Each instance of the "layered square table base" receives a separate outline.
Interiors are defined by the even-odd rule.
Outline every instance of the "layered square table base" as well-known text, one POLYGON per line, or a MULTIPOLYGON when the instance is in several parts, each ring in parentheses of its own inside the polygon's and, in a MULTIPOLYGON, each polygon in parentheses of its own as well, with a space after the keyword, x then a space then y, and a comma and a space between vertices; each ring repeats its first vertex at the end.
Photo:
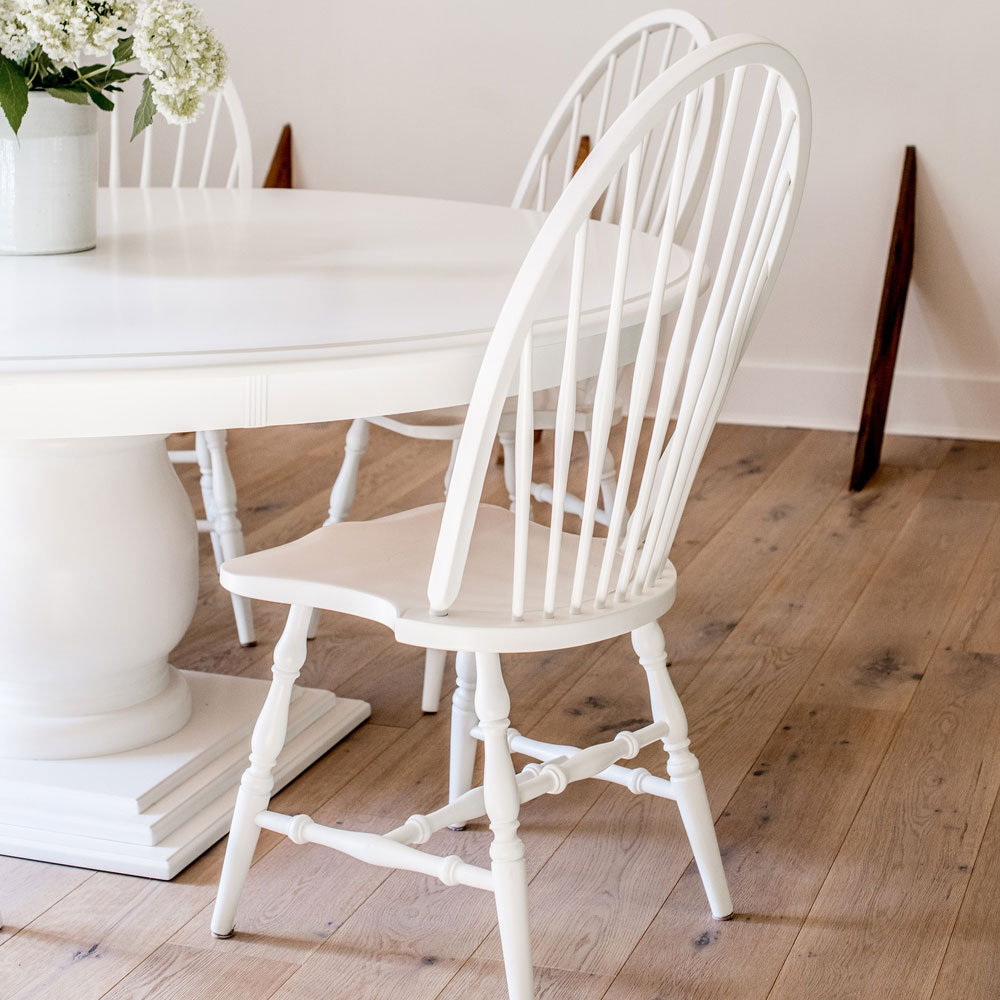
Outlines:
MULTIPOLYGON (((181 671, 191 691, 193 709, 189 723, 175 735, 135 751, 85 759, 36 761, 0 760, 0 854, 161 879, 170 879, 228 832, 240 777, 247 764, 253 726, 267 693, 269 681, 181 671)), ((291 781, 370 715, 370 705, 317 689, 297 689, 291 705, 287 742, 275 770, 276 790, 291 781)))

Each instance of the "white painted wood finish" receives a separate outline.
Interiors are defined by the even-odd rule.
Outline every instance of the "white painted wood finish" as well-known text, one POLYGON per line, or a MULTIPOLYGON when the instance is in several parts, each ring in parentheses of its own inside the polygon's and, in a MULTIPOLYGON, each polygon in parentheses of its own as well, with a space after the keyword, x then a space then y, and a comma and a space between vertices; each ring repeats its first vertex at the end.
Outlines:
POLYGON ((276 674, 241 792, 211 928, 217 936, 230 936, 258 826, 284 833, 297 843, 320 843, 370 863, 433 874, 449 885, 460 883, 493 890, 511 1000, 533 996, 524 847, 518 835, 520 806, 541 794, 558 794, 574 781, 597 777, 676 801, 715 917, 729 917, 732 907, 698 760, 691 751, 684 711, 669 678, 659 618, 675 600, 676 574, 668 558, 677 523, 719 409, 782 262, 802 195, 810 138, 809 93, 800 68, 786 50, 742 34, 705 45, 660 76, 619 116, 557 202, 529 249, 499 315, 475 384, 445 502, 372 521, 330 524, 297 541, 223 564, 222 583, 242 595, 291 605, 288 627, 276 654, 276 674), (448 805, 428 815, 416 815, 383 837, 323 827, 306 816, 282 817, 264 809, 268 767, 280 743, 290 686, 301 663, 311 606, 384 622, 402 643, 460 653, 448 805), (649 687, 652 724, 588 748, 562 747, 523 738, 511 728, 500 654, 581 646, 629 633, 649 687), (633 251, 644 239, 633 227, 650 132, 676 112, 681 156, 693 138, 699 95, 724 83, 721 127, 713 139, 707 188, 693 222, 694 248, 661 380, 655 385, 663 300, 683 204, 684 174, 671 177, 654 271, 646 272, 648 306, 634 350, 625 313, 633 251), (560 347, 551 526, 530 521, 535 393, 548 382, 537 380, 537 327, 552 280, 568 265, 568 318, 560 347), (612 302, 598 337, 599 356, 581 365, 591 348, 579 333, 587 285, 597 278, 587 267, 592 210, 624 167, 618 249, 603 278, 612 302), (563 531, 569 446, 580 382, 590 378, 595 361, 598 371, 591 409, 588 470, 579 535, 563 531), (485 812, 493 832, 490 872, 400 846, 422 844, 444 826, 458 827, 485 812), (508 395, 516 385, 514 510, 481 504, 483 485, 508 395), (594 531, 620 370, 635 361, 606 534, 594 531), (667 754, 666 779, 618 765, 658 740, 667 754), (485 745, 484 786, 470 790, 471 736, 485 745), (535 754, 542 761, 514 774, 513 749, 535 754), (640 455, 640 431, 649 405, 655 412, 650 443, 640 455))
MULTIPOLYGON (((686 11, 667 9, 646 14, 622 28, 587 63, 554 110, 527 163, 513 199, 513 207, 548 210, 571 179, 583 135, 596 144, 610 124, 647 83, 687 53, 712 40, 712 32, 701 20, 686 11)), ((702 190, 708 163, 706 154, 715 126, 720 94, 717 87, 704 89, 697 109, 693 133, 682 160, 678 155, 678 116, 674 112, 645 139, 653 154, 644 158, 641 201, 631 222, 634 227, 657 235, 662 226, 672 171, 682 169, 684 178, 676 232, 677 243, 682 241, 702 190)), ((465 409, 380 417, 369 422, 407 437, 457 442, 464 423, 465 409)), ((327 525, 345 521, 355 494, 359 465, 369 437, 359 421, 348 438, 344 460, 333 487, 327 525)), ((438 711, 443 673, 441 651, 427 651, 422 706, 425 712, 438 711)), ((513 504, 514 437, 515 413, 509 411, 500 419, 499 440, 503 451, 505 481, 513 504)), ((604 221, 621 222, 620 180, 617 174, 593 215, 604 221)), ((534 423, 537 429, 554 429, 556 416, 548 394, 538 394, 534 423)), ((597 515, 602 524, 607 522, 615 470, 611 454, 606 457, 602 508, 597 515)), ((535 482, 531 495, 541 502, 552 502, 552 486, 535 482)), ((586 408, 576 410, 576 430, 589 434, 591 416, 586 408)), ((567 511, 582 514, 582 501, 569 494, 567 511)), ((585 398, 593 387, 582 387, 585 398)))
MULTIPOLYGON (((178 818, 175 801, 158 804, 158 790, 177 784, 179 800, 203 795, 203 784, 223 780, 233 762, 222 759, 246 733, 228 677, 197 701, 189 723, 176 707, 192 697, 190 681, 169 667, 165 655, 188 624, 195 591, 195 519, 171 472, 163 439, 172 430, 312 422, 385 412, 399 403, 417 409, 468 402, 490 330, 544 216, 508 208, 333 192, 124 188, 99 192, 99 246, 93 253, 56 258, 8 260, 0 273, 0 459, 5 468, 0 504, 18 528, 0 568, 0 593, 18 613, 0 621, 0 639, 8 653, 0 664, 0 729, 19 736, 3 750, 23 780, 0 804, 38 796, 39 808, 30 816, 0 811, 0 852, 166 878, 224 833, 231 802, 215 799, 173 831, 158 823, 157 843, 138 845, 118 836, 104 803, 139 795, 142 809, 178 818), (79 789, 79 811, 104 824, 101 840, 66 830, 72 789, 79 789), (80 781, 96 749, 121 764, 101 773, 104 791, 80 781), (33 751, 47 746, 57 729, 61 758, 43 778, 33 751), (145 749, 160 736, 180 742, 193 757, 145 749), (49 322, 32 322, 43 298, 49 322)), ((364 703, 310 694, 315 716, 278 763, 286 781, 364 718, 364 703)), ((554 288, 546 306, 552 318, 548 338, 540 332, 535 372, 557 382, 566 297, 554 288)), ((656 256, 656 242, 645 236, 630 306, 638 323, 656 256)), ((617 228, 591 223, 594 274, 614 261, 617 228)), ((584 342, 600 333, 608 293, 597 284, 588 294, 584 342)), ((675 309, 681 294, 686 262, 679 258, 663 306, 675 309)))
MULTIPOLYGON (((124 141, 130 136, 132 104, 122 96, 108 118, 106 179, 108 187, 137 186, 146 190, 155 183, 173 188, 214 186, 249 191, 253 175, 252 151, 246 118, 235 85, 228 79, 222 90, 207 99, 206 112, 197 123, 170 129, 159 116, 136 141, 134 150, 124 141)), ((224 430, 197 431, 194 452, 170 451, 170 459, 176 464, 197 462, 201 469, 205 518, 197 523, 200 531, 210 534, 217 563, 244 554, 243 530, 236 514, 236 489, 226 455, 224 430)), ((247 600, 233 596, 233 606, 239 640, 242 646, 256 645, 252 606, 247 600)), ((127 89, 127 96, 135 96, 136 84, 127 89)))

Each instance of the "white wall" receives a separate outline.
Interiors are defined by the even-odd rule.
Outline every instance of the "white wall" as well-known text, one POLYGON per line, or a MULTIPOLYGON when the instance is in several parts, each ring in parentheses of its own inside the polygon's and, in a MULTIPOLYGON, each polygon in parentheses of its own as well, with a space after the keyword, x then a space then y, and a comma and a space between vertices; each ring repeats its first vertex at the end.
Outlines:
MULTIPOLYGON (((916 144, 919 158, 917 253, 889 427, 909 433, 1000 437, 1000 251, 1000 61, 996 57, 1000 8, 983 0, 955 0, 946 8, 928 0, 845 0, 831 5, 800 0, 692 0, 686 5, 722 34, 749 30, 783 44, 801 60, 813 91, 815 127, 811 173, 798 229, 781 279, 727 408, 730 419, 842 428, 857 426, 905 144, 916 144)), ((418 4, 392 0, 287 0, 201 0, 229 46, 236 79, 249 111, 261 173, 284 120, 296 128, 298 184, 500 202, 511 198, 520 169, 551 108, 579 67, 607 36, 634 17, 660 5, 650 0, 437 0, 418 4)))

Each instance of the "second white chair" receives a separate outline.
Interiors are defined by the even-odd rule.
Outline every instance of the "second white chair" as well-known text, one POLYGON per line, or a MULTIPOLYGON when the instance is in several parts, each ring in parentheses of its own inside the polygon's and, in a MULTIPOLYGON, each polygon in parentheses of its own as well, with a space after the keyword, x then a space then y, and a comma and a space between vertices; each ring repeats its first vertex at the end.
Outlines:
MULTIPOLYGON (((169 185, 174 188, 219 186, 248 189, 252 186, 253 168, 250 135, 241 102, 232 81, 227 81, 222 90, 210 100, 207 120, 173 130, 157 119, 142 135, 137 148, 131 148, 121 140, 128 125, 120 100, 110 115, 107 148, 107 179, 108 187, 169 185), (228 124, 226 139, 233 149, 231 159, 223 163, 223 118, 228 124)), ((196 432, 194 450, 170 450, 170 460, 176 464, 198 464, 201 475, 200 487, 206 516, 198 521, 199 531, 210 535, 216 565, 245 553, 242 527, 238 517, 236 489, 227 456, 227 435, 223 428, 196 432)), ((257 645, 251 602, 237 595, 231 595, 239 642, 244 646, 257 645)))
MULTIPOLYGON (((683 56, 712 40, 712 32, 701 20, 686 11, 669 9, 651 12, 626 25, 594 54, 563 96, 543 130, 523 172, 513 200, 513 207, 548 210, 569 182, 579 163, 581 137, 597 143, 621 111, 645 86, 683 56)), ((368 445, 370 424, 413 439, 449 442, 453 448, 444 483, 446 492, 466 414, 465 406, 439 410, 355 420, 347 434, 344 460, 332 490, 327 525, 347 519, 355 496, 360 463, 368 445)), ((641 183, 641 193, 633 223, 636 229, 657 234, 661 230, 676 151, 677 115, 667 119, 650 135, 651 153, 641 183)), ((676 240, 682 241, 701 191, 719 95, 711 88, 700 96, 687 164, 689 168, 677 223, 676 240)), ((438 711, 446 661, 445 651, 428 649, 425 656, 422 708, 426 712, 438 711)), ((505 485, 513 504, 515 416, 512 406, 507 407, 499 420, 498 437, 503 452, 505 485)), ((595 217, 614 223, 620 222, 622 189, 615 179, 595 209, 595 217)), ((551 392, 537 396, 533 425, 538 431, 555 429, 556 413, 551 392)), ((616 475, 614 461, 608 453, 602 473, 602 505, 597 518, 606 523, 616 475)), ((592 413, 586 401, 594 386, 584 384, 576 414, 575 431, 590 436, 592 413)), ((532 498, 551 503, 553 490, 549 483, 532 483, 532 498)), ((578 497, 567 496, 567 511, 579 515, 583 509, 578 497)), ((309 633, 314 636, 317 624, 315 617, 309 633)))

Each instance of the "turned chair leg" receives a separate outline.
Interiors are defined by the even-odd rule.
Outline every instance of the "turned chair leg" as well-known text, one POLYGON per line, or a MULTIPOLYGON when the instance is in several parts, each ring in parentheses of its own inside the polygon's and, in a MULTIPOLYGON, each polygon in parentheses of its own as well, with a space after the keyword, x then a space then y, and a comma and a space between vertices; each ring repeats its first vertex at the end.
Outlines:
POLYGON ((503 473, 505 485, 510 499, 510 509, 514 509, 516 483, 515 464, 515 433, 504 430, 497 435, 502 449, 503 457, 503 473))
POLYGON ((447 496, 458 452, 459 440, 455 439, 452 443, 449 463, 444 476, 444 492, 447 496))
MULTIPOLYGON (((214 516, 209 515, 213 526, 213 535, 217 535, 223 561, 245 555, 245 549, 242 527, 236 513, 236 488, 226 454, 226 433, 224 429, 202 432, 210 458, 214 509, 214 516)), ((243 597, 231 594, 240 644, 246 647, 257 645, 251 601, 243 597)))
POLYGON ((197 455, 200 472, 200 486, 205 513, 209 528, 209 533, 217 570, 221 568, 223 558, 220 540, 216 527, 218 516, 214 493, 212 469, 212 461, 205 433, 197 432, 195 436, 195 450, 197 455))
MULTIPOLYGON (((370 426, 366 420, 360 418, 353 421, 346 436, 344 459, 331 490, 328 513, 324 526, 340 523, 347 519, 355 497, 360 464, 369 442, 370 426)), ((312 611, 308 631, 308 639, 314 639, 317 635, 320 618, 319 608, 312 611)))
POLYGON ((447 651, 428 648, 425 653, 424 676, 422 694, 422 710, 426 713, 436 713, 439 709, 444 676, 447 660, 447 651))
POLYGON ((306 635, 311 609, 295 606, 290 609, 288 621, 275 650, 271 686, 253 732, 250 765, 242 777, 232 822, 211 925, 213 935, 220 938, 231 937, 234 929, 236 909, 249 872, 260 831, 255 821, 257 815, 267 808, 274 785, 273 772, 277 758, 285 743, 290 702, 294 685, 306 657, 306 635))
POLYGON ((476 654, 475 705, 485 749, 484 798, 493 838, 490 850, 499 928, 510 1000, 532 1000, 533 982, 528 913, 526 864, 523 845, 517 834, 520 800, 508 740, 510 702, 497 654, 476 654))
MULTIPOLYGON (((604 513, 610 521, 617 483, 617 468, 614 456, 610 450, 606 448, 604 463, 600 483, 600 491, 604 513)), ((591 438, 590 431, 584 431, 589 449, 591 438)))
MULTIPOLYGON (((475 709, 476 677, 476 654, 461 651, 456 654, 456 666, 457 684, 452 700, 449 782, 449 802, 454 801, 472 788, 473 775, 478 745, 478 741, 470 734, 478 721, 475 709)), ((464 829, 464 827, 452 827, 452 829, 464 829)))
POLYGON ((659 722, 666 722, 670 728, 664 747, 668 755, 667 770, 685 828, 713 915, 717 920, 732 917, 733 907, 722 862, 710 807, 698 761, 689 748, 686 717, 666 668, 667 657, 662 630, 654 621, 632 633, 633 646, 646 673, 649 686, 653 720, 659 722))
POLYGON ((355 497, 360 463, 368 445, 370 430, 370 424, 365 419, 355 419, 346 435, 344 459, 331 491, 328 517, 324 525, 336 524, 346 520, 355 497))

